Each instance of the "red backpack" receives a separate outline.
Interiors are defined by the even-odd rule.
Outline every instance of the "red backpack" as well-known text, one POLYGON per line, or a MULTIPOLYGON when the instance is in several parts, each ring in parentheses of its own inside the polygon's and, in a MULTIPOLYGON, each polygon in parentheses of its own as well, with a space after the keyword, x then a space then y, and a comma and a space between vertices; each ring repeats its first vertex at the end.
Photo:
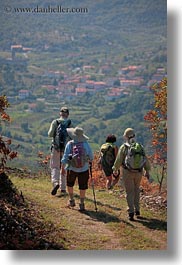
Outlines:
POLYGON ((71 166, 75 167, 76 168, 82 168, 88 160, 87 157, 83 142, 77 142, 71 141, 72 158, 70 162, 71 162, 71 166))

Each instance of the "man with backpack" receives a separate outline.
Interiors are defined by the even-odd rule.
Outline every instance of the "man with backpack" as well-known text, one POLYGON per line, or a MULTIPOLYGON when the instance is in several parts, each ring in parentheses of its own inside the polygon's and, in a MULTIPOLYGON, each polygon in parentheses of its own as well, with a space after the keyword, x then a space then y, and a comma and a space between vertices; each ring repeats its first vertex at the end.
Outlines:
POLYGON ((99 167, 100 165, 107 179, 106 183, 106 187, 108 190, 110 189, 118 182, 119 178, 119 171, 117 175, 114 175, 113 173, 112 166, 113 166, 118 152, 118 148, 115 144, 116 140, 116 136, 113 134, 109 134, 106 138, 106 139, 105 143, 101 145, 100 149, 99 167))
POLYGON ((88 189, 89 171, 89 166, 93 159, 93 154, 90 146, 88 142, 87 141, 89 138, 83 133, 83 129, 79 127, 75 127, 77 128, 68 128, 67 131, 69 136, 72 140, 69 141, 66 145, 62 160, 60 161, 64 164, 67 171, 67 187, 69 195, 69 201, 68 205, 69 207, 73 207, 75 206, 75 202, 74 198, 73 189, 76 179, 77 178, 78 178, 78 182, 80 193, 80 202, 79 207, 80 211, 84 211, 85 209, 85 204, 84 204, 86 189, 88 189))
POLYGON ((61 166, 61 159, 63 155, 66 143, 67 143, 68 139, 68 135, 66 130, 67 128, 72 126, 71 121, 72 120, 68 119, 69 113, 69 109, 66 107, 62 107, 60 110, 60 118, 56 119, 53 120, 51 124, 48 133, 48 137, 52 137, 51 154, 50 164, 51 172, 51 179, 53 187, 51 194, 54 195, 56 194, 58 189, 60 188, 62 193, 66 193, 66 173, 64 167, 65 166, 61 166))
POLYGON ((145 177, 149 178, 150 164, 145 154, 144 148, 141 144, 136 142, 135 137, 135 131, 131 128, 127 128, 124 133, 125 142, 119 149, 113 168, 113 172, 116 174, 122 165, 123 171, 122 178, 126 193, 126 197, 128 208, 129 220, 134 221, 134 213, 138 218, 140 215, 140 206, 139 202, 140 196, 140 190, 139 188, 143 173, 143 170, 145 170, 145 177))

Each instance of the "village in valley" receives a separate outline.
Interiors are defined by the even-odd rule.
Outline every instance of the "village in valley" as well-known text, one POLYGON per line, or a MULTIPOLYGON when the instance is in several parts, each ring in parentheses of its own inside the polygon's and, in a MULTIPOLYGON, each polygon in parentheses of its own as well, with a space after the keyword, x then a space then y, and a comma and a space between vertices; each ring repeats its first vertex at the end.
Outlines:
MULTIPOLYGON (((73 67, 68 71, 45 69, 41 69, 40 73, 36 73, 46 80, 46 83, 41 83, 28 89, 26 88, 16 89, 17 92, 12 95, 7 95, 10 102, 15 102, 29 101, 29 111, 33 111, 36 107, 36 101, 34 100, 45 102, 49 98, 55 98, 56 100, 60 100, 64 99, 69 101, 81 97, 86 94, 89 95, 93 95, 99 92, 104 92, 103 96, 106 101, 109 101, 131 95, 131 89, 138 89, 142 91, 148 91, 153 84, 163 79, 167 75, 165 67, 158 67, 155 72, 151 75, 150 79, 145 78, 142 73, 146 72, 146 66, 141 64, 135 65, 128 64, 123 67, 118 67, 112 77, 114 63, 109 60, 104 62, 96 65, 92 64, 84 64, 80 67, 73 67), (30 102, 33 96, 34 103, 30 102)), ((27 48, 20 45, 11 45, 11 56, 5 59, 4 63, 8 65, 18 65, 24 68, 32 68, 29 64, 29 56, 36 51, 32 48, 27 48)))
MULTIPOLYGON (((0 90, 2 95, 6 95, 9 103, 8 111, 11 115, 11 122, 7 125, 2 122, 1 134, 13 139, 14 149, 18 146, 19 158, 12 162, 20 167, 27 163, 34 169, 40 166, 37 162, 37 154, 41 151, 48 155, 51 141, 47 135, 48 130, 51 121, 59 116, 60 106, 67 106, 70 111, 70 117, 75 125, 81 126, 90 137, 90 143, 93 150, 97 151, 104 140, 106 135, 114 132, 117 137, 117 144, 120 145, 123 141, 121 133, 127 127, 135 127, 138 133, 140 142, 145 145, 147 150, 151 151, 150 140, 151 136, 144 120, 145 113, 151 109, 153 97, 152 85, 160 81, 167 76, 166 21, 166 13, 163 2, 151 3, 147 1, 133 2, 131 8, 131 1, 119 1, 104 3, 104 1, 84 1, 84 5, 89 9, 87 13, 62 14, 26 12, 35 8, 33 0, 28 9, 26 1, 22 0, 22 7, 17 1, 17 7, 12 6, 12 14, 2 13, 2 27, 0 51, 0 90)), ((42 0, 40 6, 46 8, 46 3, 42 0)), ((76 6, 80 6, 77 1, 72 1, 76 6)), ((52 0, 53 4, 57 4, 56 0, 52 0)))

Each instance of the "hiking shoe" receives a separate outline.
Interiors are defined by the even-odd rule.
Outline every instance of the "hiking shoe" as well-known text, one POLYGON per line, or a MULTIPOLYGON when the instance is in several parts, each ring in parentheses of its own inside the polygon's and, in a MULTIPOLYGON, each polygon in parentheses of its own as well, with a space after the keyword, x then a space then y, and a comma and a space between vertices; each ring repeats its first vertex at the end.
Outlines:
POLYGON ((56 195, 57 191, 59 188, 59 184, 58 184, 52 189, 51 194, 52 195, 56 195))
POLYGON ((111 190, 113 189, 113 185, 111 185, 106 189, 111 190))
POLYGON ((80 203, 79 206, 80 209, 78 210, 82 212, 85 211, 85 207, 84 203, 80 203))
POLYGON ((136 211, 135 214, 137 217, 140 216, 140 211, 136 211))
POLYGON ((130 221, 134 221, 134 213, 129 213, 129 219, 130 221))
POLYGON ((68 203, 68 207, 73 207, 77 204, 75 204, 75 200, 73 199, 74 200, 69 200, 68 203))
POLYGON ((66 194, 67 193, 66 190, 61 190, 62 195, 63 194, 66 194))

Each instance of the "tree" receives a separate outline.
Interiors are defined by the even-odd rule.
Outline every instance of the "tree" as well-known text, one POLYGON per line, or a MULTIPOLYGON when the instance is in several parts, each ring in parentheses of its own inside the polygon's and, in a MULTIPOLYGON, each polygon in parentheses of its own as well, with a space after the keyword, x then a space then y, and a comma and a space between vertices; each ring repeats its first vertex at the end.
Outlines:
POLYGON ((160 185, 159 189, 161 190, 163 181, 167 171, 167 77, 160 81, 161 82, 154 84, 151 88, 151 92, 152 90, 154 94, 154 98, 153 109, 149 111, 148 111, 144 118, 149 124, 149 127, 152 134, 152 147, 154 151, 153 155, 151 157, 152 160, 155 166, 156 164, 157 168, 160 168, 160 173, 157 174, 158 181, 160 185))
POLYGON ((39 101, 36 105, 36 111, 39 112, 43 112, 45 108, 45 103, 40 101, 40 103, 39 101))
MULTIPOLYGON (((5 167, 5 165, 8 159, 10 159, 10 160, 16 157, 17 156, 17 152, 11 150, 10 146, 11 144, 11 139, 4 137, 0 134, 0 173, 2 173, 4 171, 5 167)), ((5 109, 9 107, 9 104, 7 99, 6 96, 0 96, 0 125, 2 121, 10 121, 10 116, 6 113, 5 109)))

